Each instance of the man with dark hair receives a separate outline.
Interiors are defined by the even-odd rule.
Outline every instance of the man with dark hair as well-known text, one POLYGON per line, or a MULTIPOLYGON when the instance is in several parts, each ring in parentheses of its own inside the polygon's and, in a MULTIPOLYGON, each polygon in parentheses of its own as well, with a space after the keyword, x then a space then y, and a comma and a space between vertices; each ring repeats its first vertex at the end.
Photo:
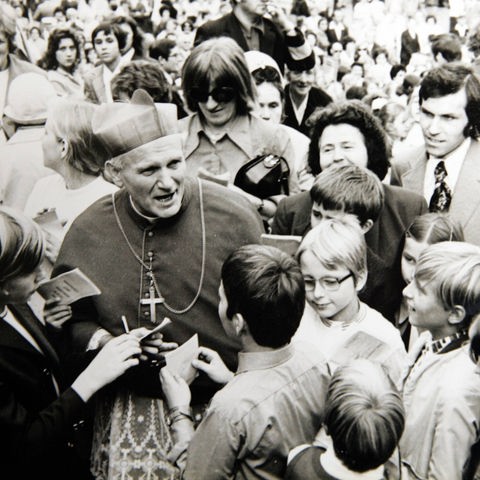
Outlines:
POLYGON ((289 82, 286 86, 285 90, 284 113, 284 117, 283 124, 291 127, 308 136, 309 136, 309 129, 307 126, 307 120, 316 108, 325 106, 332 102, 332 98, 322 89, 314 85, 315 79, 315 60, 313 59, 312 63, 304 68, 287 71, 287 78, 289 82))
POLYGON ((434 36, 431 40, 431 48, 434 59, 437 65, 440 65, 444 63, 457 61, 461 61, 462 57, 462 45, 458 36, 452 33, 447 33, 434 36))
POLYGON ((478 167, 478 159, 480 155, 480 145, 478 138, 480 131, 480 81, 469 66, 459 63, 449 63, 433 69, 423 78, 419 92, 420 112, 420 123, 425 141, 425 147, 412 151, 392 165, 391 184, 403 186, 424 196, 429 204, 430 211, 448 211, 453 218, 459 221, 464 230, 466 241, 480 245, 480 196, 478 186, 480 179, 480 171, 478 167))
MULTIPOLYGON (((289 450, 298 444, 314 438, 322 423, 327 385, 329 380, 329 368, 322 354, 308 345, 297 346, 290 343, 299 325, 305 307, 305 287, 299 265, 291 256, 273 247, 258 245, 248 245, 235 250, 223 264, 219 293, 219 315, 227 335, 240 341, 242 348, 239 354, 239 366, 235 376, 222 365, 214 351, 199 349, 207 357, 205 361, 194 361, 195 366, 227 384, 214 396, 203 420, 194 434, 191 423, 179 422, 171 428, 177 446, 189 444, 186 460, 186 467, 183 478, 190 480, 256 479, 260 478, 279 479, 284 477, 289 450)), ((171 410, 180 412, 189 401, 187 384, 180 379, 176 379, 166 370, 162 370, 161 376, 164 390, 171 410)))
POLYGON ((197 29, 194 45, 196 46, 206 40, 215 37, 226 36, 234 39, 244 51, 257 50, 269 55, 277 62, 283 74, 285 65, 292 69, 303 69, 306 65, 314 63, 314 53, 300 30, 296 28, 279 5, 272 1, 256 0, 232 0, 232 12, 202 25, 197 29))

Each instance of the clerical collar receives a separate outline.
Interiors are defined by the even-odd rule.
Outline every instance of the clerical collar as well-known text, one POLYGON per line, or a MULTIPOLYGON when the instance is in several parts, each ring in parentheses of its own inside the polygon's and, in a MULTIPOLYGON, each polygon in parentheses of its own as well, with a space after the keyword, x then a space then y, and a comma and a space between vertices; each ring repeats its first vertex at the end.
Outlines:
POLYGON ((135 213, 141 217, 146 220, 150 223, 155 223, 161 217, 151 217, 144 214, 139 211, 137 207, 136 207, 130 194, 128 196, 130 204, 135 213))

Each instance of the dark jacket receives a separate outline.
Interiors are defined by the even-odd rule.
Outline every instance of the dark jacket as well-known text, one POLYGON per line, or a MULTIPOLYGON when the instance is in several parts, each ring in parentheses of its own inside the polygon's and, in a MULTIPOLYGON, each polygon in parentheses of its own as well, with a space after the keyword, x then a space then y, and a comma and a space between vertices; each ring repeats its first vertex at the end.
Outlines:
POLYGON ((42 350, 43 354, 35 348, 7 322, 0 320, 0 458, 3 478, 22 480, 37 478, 59 479, 89 479, 88 463, 82 463, 74 447, 74 432, 81 430, 86 412, 85 403, 72 388, 68 388, 58 397, 51 377, 54 375, 61 392, 64 384, 58 356, 46 335, 45 329, 27 305, 8 306, 15 317, 33 337, 42 350))
MULTIPOLYGON (((297 35, 292 37, 284 35, 274 23, 266 18, 262 18, 264 26, 264 33, 260 35, 260 51, 269 55, 275 60, 283 74, 285 65, 295 63, 300 67, 301 61, 294 61, 291 56, 288 47, 299 47, 305 43, 305 39, 302 33, 298 30, 297 35)), ((233 13, 229 13, 215 20, 208 21, 197 29, 194 43, 195 47, 207 39, 224 36, 229 37, 236 41, 244 51, 250 50, 242 31, 241 25, 233 13)), ((313 56, 313 52, 306 58, 310 61, 313 56)))
POLYGON ((293 108, 292 101, 290 97, 289 90, 290 86, 288 84, 285 89, 284 116, 283 124, 291 127, 299 131, 308 137, 310 137, 310 129, 306 127, 306 122, 312 113, 319 107, 323 107, 332 102, 332 98, 323 90, 317 87, 312 87, 309 93, 305 112, 301 123, 299 124, 293 108))

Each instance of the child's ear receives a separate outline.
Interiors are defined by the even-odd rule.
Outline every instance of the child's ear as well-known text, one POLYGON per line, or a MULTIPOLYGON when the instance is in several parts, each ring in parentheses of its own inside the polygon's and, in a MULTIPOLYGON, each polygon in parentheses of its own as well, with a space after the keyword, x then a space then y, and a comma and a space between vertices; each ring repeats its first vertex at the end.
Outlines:
POLYGON ((464 307, 460 305, 456 305, 450 310, 450 314, 448 318, 448 321, 450 325, 455 326, 463 322, 466 316, 466 312, 464 307))
POLYGON ((243 317, 240 313, 236 313, 233 317, 232 321, 234 329, 236 333, 236 335, 240 337, 242 334, 247 332, 247 325, 243 317))
POLYGON ((357 276, 356 281, 355 287, 357 292, 359 292, 362 290, 366 283, 367 279, 367 275, 368 275, 367 271, 363 272, 362 272, 357 276))
POLYGON ((373 227, 374 223, 375 222, 371 219, 367 219, 361 226, 361 227, 363 234, 365 234, 373 227))
POLYGON ((116 163, 115 163, 110 160, 108 160, 105 164, 105 173, 107 177, 108 178, 112 180, 114 184, 120 188, 124 187, 123 186, 123 181, 120 174, 121 170, 116 163))

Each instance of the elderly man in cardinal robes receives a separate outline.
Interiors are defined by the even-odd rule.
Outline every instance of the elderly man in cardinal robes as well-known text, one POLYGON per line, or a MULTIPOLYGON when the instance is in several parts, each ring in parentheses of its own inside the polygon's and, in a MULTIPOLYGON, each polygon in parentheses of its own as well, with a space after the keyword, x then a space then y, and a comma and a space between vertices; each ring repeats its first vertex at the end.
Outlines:
MULTIPOLYGON (((167 316, 173 322, 162 331, 163 337, 151 340, 143 352, 149 357, 122 379, 111 392, 105 392, 96 409, 92 454, 92 473, 98 478, 176 478, 177 473, 167 459, 171 444, 162 399, 162 392, 158 372, 162 362, 161 352, 176 344, 180 345, 198 333, 199 344, 217 351, 232 369, 239 346, 227 338, 217 314, 218 292, 221 266, 228 254, 241 245, 259 242, 263 227, 257 214, 243 197, 219 185, 187 176, 180 135, 176 130, 176 115, 171 115, 170 105, 153 103, 146 92, 135 92, 131 104, 103 104, 92 123, 93 131, 110 154, 105 164, 105 173, 121 189, 116 193, 100 199, 75 220, 64 240, 53 274, 79 267, 101 290, 101 294, 81 300, 72 305, 72 319, 64 326, 74 352, 96 350, 127 329, 136 334, 155 327, 167 316)), ((218 388, 203 375, 199 375, 192 384, 192 405, 205 405, 218 388)))

